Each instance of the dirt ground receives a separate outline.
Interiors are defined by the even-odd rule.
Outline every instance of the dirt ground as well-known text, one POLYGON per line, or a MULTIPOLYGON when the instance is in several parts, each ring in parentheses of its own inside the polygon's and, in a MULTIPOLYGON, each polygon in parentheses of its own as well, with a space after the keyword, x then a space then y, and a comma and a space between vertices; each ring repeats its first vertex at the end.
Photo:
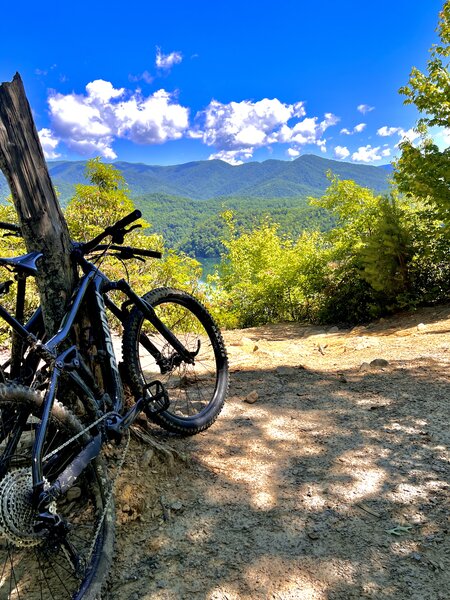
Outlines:
POLYGON ((322 329, 289 324, 225 332, 231 375, 229 399, 216 424, 208 431, 187 440, 168 435, 155 427, 151 431, 157 441, 168 444, 186 458, 176 456, 173 464, 147 445, 132 441, 117 491, 118 536, 116 560, 106 600, 329 600, 366 598, 380 600, 447 600, 450 596, 449 489, 450 305, 399 316, 352 330, 322 329))

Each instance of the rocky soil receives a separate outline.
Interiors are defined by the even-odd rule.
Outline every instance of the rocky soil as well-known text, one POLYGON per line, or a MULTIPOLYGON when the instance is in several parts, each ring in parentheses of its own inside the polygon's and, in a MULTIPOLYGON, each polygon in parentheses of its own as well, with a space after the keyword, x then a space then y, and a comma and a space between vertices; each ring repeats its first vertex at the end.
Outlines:
POLYGON ((181 439, 151 428, 156 441, 174 448, 175 454, 166 454, 133 440, 117 488, 118 537, 117 554, 106 600, 342 600, 363 598, 380 600, 447 600, 450 596, 449 489, 450 305, 399 316, 352 330, 281 325, 225 333, 231 368, 230 396, 222 414, 210 430, 193 438, 181 439))

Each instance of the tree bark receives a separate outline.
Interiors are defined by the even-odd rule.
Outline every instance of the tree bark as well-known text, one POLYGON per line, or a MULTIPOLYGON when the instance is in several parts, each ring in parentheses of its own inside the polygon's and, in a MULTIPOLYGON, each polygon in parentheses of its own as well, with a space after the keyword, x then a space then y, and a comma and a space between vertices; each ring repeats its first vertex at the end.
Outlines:
POLYGON ((5 82, 0 85, 0 167, 8 182, 19 218, 25 243, 28 251, 39 251, 44 253, 39 265, 37 279, 46 330, 49 335, 55 333, 58 328, 68 300, 76 282, 76 271, 70 260, 71 241, 67 225, 58 202, 47 168, 43 152, 20 75, 17 72, 12 82, 5 82))

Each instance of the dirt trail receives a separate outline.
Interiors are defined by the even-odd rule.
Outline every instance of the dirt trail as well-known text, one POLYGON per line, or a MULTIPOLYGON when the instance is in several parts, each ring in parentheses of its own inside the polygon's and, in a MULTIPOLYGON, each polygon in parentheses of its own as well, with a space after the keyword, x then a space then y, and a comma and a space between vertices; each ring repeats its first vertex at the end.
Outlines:
POLYGON ((117 491, 118 543, 112 582, 105 597, 109 600, 327 600, 368 598, 379 600, 448 600, 450 587, 449 490, 450 306, 405 315, 350 330, 323 329, 293 325, 270 326, 225 333, 231 365, 230 397, 217 423, 208 431, 188 440, 171 437, 154 428, 154 435, 186 456, 185 462, 177 458, 172 467, 146 446, 133 441, 117 491))

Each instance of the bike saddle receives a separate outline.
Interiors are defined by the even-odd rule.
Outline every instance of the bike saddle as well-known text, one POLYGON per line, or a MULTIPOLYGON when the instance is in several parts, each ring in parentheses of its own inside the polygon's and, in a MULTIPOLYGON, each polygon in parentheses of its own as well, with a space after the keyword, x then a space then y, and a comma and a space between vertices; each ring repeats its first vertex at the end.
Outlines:
POLYGON ((37 260, 43 256, 41 252, 36 251, 27 254, 15 257, 0 257, 0 266, 6 266, 18 272, 21 272, 30 275, 35 275, 37 271, 37 260))

